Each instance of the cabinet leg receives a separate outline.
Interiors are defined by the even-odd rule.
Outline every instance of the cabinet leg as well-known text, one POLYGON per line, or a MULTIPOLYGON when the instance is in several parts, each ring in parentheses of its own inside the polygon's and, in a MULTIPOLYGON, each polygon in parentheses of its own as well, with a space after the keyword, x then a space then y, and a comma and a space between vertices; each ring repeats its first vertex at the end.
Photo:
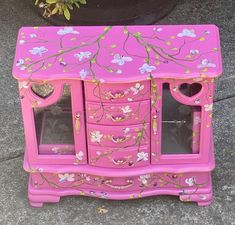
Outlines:
POLYGON ((29 203, 32 207, 39 208, 43 207, 43 203, 42 202, 38 202, 30 201, 29 199, 29 203))

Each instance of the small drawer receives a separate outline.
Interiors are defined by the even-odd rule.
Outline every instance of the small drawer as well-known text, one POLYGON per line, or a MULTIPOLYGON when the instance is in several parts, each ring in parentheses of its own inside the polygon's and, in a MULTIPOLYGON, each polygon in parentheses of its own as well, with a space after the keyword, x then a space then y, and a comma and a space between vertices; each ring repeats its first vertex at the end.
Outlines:
POLYGON ((118 148, 104 148, 100 147, 88 146, 89 162, 90 165, 101 167, 116 168, 126 168, 137 167, 146 166, 150 164, 150 147, 148 146, 142 146, 138 149, 137 147, 131 148, 120 149, 118 148))
POLYGON ((150 121, 150 102, 151 101, 148 100, 144 101, 128 103, 118 103, 114 104, 108 103, 102 103, 104 104, 99 103, 87 102, 86 105, 87 113, 86 111, 87 119, 88 123, 93 123, 107 125, 124 125, 137 124, 142 123, 145 119, 146 123, 150 121))
POLYGON ((126 83, 99 83, 85 82, 85 96, 87 101, 104 102, 126 102, 139 101, 146 100, 150 99, 150 81, 140 81, 142 82, 126 83))
POLYGON ((149 144, 150 140, 150 127, 149 123, 145 123, 143 124, 128 126, 102 126, 90 124, 87 124, 88 134, 88 144, 91 145, 103 147, 115 147, 120 148, 135 147, 137 146, 149 144))

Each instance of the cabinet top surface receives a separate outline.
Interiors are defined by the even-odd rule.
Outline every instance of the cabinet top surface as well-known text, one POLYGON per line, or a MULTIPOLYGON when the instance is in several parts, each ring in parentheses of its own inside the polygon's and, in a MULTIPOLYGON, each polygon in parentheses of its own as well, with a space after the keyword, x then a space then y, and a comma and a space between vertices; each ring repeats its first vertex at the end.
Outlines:
POLYGON ((36 80, 70 79, 93 80, 99 80, 102 82, 126 82, 149 79, 150 77, 159 78, 165 78, 184 79, 206 77, 216 77, 222 74, 222 64, 218 28, 214 25, 149 25, 147 26, 119 26, 61 27, 24 27, 19 30, 13 70, 13 75, 16 79, 25 80, 31 79, 36 80))

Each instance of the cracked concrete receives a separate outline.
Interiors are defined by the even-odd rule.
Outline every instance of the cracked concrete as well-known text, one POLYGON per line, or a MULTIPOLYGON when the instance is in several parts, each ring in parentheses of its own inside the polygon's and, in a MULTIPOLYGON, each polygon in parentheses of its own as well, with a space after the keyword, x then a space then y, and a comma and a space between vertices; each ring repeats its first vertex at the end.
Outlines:
POLYGON ((234 61, 235 55, 235 21, 234 10, 235 6, 233 0, 194 0, 190 1, 182 0, 170 15, 159 22, 161 24, 179 24, 216 23, 220 29, 223 58, 224 72, 223 76, 216 81, 217 88, 214 109, 214 116, 213 121, 216 157, 217 166, 213 174, 214 192, 214 202, 210 207, 201 208, 192 203, 182 203, 175 197, 166 196, 150 197, 145 199, 125 201, 111 201, 82 197, 65 197, 57 204, 47 204, 41 209, 31 209, 27 202, 27 175, 22 168, 22 158, 24 142, 23 128, 16 81, 12 79, 11 72, 12 61, 14 54, 17 30, 22 26, 48 25, 45 21, 37 16, 30 8, 26 0, 19 1, 11 0, 1 0, 0 5, 1 30, 0 35, 1 48, 0 53, 0 91, 2 97, 0 103, 0 169, 1 173, 0 180, 0 225, 15 224, 98 224, 180 224, 212 224, 225 225, 235 224, 235 216, 234 212, 235 204, 235 168, 234 164, 235 146, 235 69, 234 61), (103 205, 109 210, 106 215, 97 214, 96 209, 103 205))

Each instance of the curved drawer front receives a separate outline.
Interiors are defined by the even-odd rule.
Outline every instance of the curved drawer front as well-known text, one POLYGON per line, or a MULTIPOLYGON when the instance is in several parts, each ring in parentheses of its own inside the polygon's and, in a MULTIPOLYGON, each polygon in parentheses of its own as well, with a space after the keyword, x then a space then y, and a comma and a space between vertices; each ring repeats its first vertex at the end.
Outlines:
POLYGON ((126 102, 139 101, 146 100, 150 99, 150 81, 141 81, 143 82, 127 83, 117 83, 113 84, 107 83, 99 83, 85 82, 85 96, 87 101, 104 102, 126 102))
POLYGON ((70 188, 80 190, 88 190, 90 195, 96 196, 97 193, 101 194, 103 195, 99 197, 109 197, 107 191, 116 192, 120 193, 130 191, 137 191, 142 192, 146 190, 163 189, 170 188, 184 194, 196 193, 199 187, 204 188, 208 186, 210 181, 208 173, 182 173, 178 174, 170 173, 156 173, 144 174, 137 176, 128 176, 128 174, 124 177, 112 177, 98 176, 82 173, 74 173, 69 172, 65 173, 31 173, 31 181, 34 188, 41 189, 48 189, 67 190, 70 188), (103 191, 99 193, 98 190, 103 191))
POLYGON ((142 123, 144 119, 148 122, 150 121, 150 102, 151 101, 148 100, 144 101, 128 103, 118 103, 114 104, 106 103, 100 104, 102 103, 96 103, 88 102, 86 103, 87 115, 87 119, 88 123, 93 123, 107 125, 124 125, 137 124, 142 123))
POLYGON ((88 146, 89 152, 89 164, 95 166, 113 168, 126 168, 137 167, 146 166, 150 164, 150 147, 148 146, 141 146, 138 150, 137 147, 131 148, 122 149, 116 148, 105 148, 90 146, 88 146))
POLYGON ((128 126, 102 126, 90 124, 87 125, 87 134, 88 144, 103 147, 115 147, 120 148, 133 147, 137 147, 141 145, 144 145, 149 144, 150 140, 150 127, 149 123, 145 123, 143 124, 128 126))

